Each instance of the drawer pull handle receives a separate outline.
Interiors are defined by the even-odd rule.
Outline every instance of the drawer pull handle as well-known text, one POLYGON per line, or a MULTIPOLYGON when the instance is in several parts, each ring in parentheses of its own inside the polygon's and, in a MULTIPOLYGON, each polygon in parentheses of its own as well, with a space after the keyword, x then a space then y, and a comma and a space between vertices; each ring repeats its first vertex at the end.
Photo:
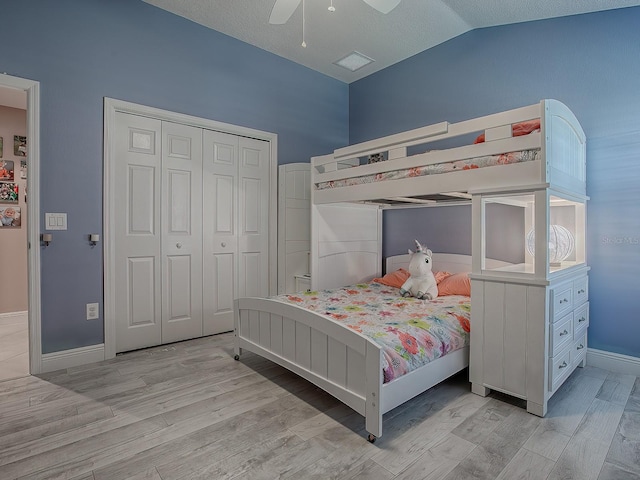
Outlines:
POLYGON ((586 319, 585 317, 581 317, 578 321, 580 323, 581 323, 587 320, 586 319))
POLYGON ((585 345, 581 344, 577 347, 577 350, 580 350, 584 348, 584 346, 585 345))
POLYGON ((559 334, 559 336, 563 336, 568 334, 569 332, 565 329, 564 331, 559 334))
POLYGON ((578 289, 578 294, 584 294, 585 292, 585 290, 584 289, 580 289, 579 291, 578 289))
POLYGON ((561 304, 564 303, 568 303, 568 299, 564 298, 566 299, 562 299, 558 302, 561 304))
POLYGON ((558 366, 559 369, 562 369, 567 367, 567 364, 565 360, 561 365, 558 366))

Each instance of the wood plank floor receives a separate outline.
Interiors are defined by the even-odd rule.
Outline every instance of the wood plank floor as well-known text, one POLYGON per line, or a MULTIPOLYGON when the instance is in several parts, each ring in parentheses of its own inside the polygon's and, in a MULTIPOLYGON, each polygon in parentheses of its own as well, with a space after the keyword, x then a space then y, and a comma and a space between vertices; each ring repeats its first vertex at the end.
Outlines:
POLYGON ((538 479, 615 480, 640 479, 640 378, 587 367, 576 371, 550 401, 549 414, 543 419, 528 414, 516 399, 494 394, 484 398, 472 394, 464 371, 385 415, 383 436, 372 445, 365 440, 364 419, 316 387, 255 354, 245 353, 239 363, 232 359, 232 335, 226 334, 123 354, 109 361, 42 375, 0 382, 0 478, 103 480, 108 479, 277 479, 477 479, 538 479))
POLYGON ((17 312, 19 313, 0 314, 0 381, 22 377, 29 374, 29 358, 28 319, 27 312, 17 312))

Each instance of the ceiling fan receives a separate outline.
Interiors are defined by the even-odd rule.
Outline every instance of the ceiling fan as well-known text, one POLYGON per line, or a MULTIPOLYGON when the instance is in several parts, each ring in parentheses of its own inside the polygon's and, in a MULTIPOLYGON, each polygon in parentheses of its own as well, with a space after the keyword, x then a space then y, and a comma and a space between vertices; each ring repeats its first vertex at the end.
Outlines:
MULTIPOLYGON (((271 13, 269 21, 270 24, 282 24, 286 23, 293 13, 298 7, 302 0, 276 0, 271 13)), ((362 0, 369 5, 384 14, 386 14, 393 10, 400 2, 402 0, 362 0)))

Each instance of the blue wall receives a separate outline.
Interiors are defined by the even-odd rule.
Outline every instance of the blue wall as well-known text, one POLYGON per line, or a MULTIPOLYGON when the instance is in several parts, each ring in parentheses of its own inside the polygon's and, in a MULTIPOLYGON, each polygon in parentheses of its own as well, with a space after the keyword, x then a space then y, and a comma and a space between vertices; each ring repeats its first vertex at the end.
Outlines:
MULTIPOLYGON (((636 322, 634 299, 640 289, 637 271, 640 264, 640 188, 640 92, 640 7, 473 31, 348 86, 340 82, 136 0, 2 0, 0 72, 41 81, 41 208, 43 212, 68 212, 69 231, 56 233, 56 241, 42 252, 42 332, 44 353, 103 342, 103 321, 85 321, 85 303, 102 301, 102 250, 87 246, 86 234, 102 230, 102 118, 104 96, 278 133, 280 164, 301 161, 346 145, 444 120, 454 122, 555 97, 568 105, 580 119, 588 138, 588 193, 591 197, 588 214, 588 259, 591 266, 591 347, 640 357, 640 322, 636 322)), ((452 220, 436 209, 414 210, 424 217, 407 231, 401 211, 386 213, 385 253, 401 253, 411 246, 406 244, 417 237, 438 251, 440 245, 450 245, 450 251, 470 252, 469 215, 462 210, 452 220), (416 226, 440 223, 446 217, 447 230, 457 232, 454 240, 416 226)), ((450 213, 462 207, 446 207, 450 213)))
POLYGON ((44 353, 103 343, 103 322, 85 320, 85 303, 99 301, 102 313, 103 285, 102 253, 100 248, 91 249, 86 239, 88 233, 102 231, 103 96, 277 133, 280 163, 307 161, 310 157, 348 144, 348 85, 139 1, 121 0, 3 0, 1 13, 0 72, 39 81, 41 86, 41 212, 68 212, 68 231, 55 233, 55 241, 42 252, 42 344, 44 353))
MULTIPOLYGON (((590 347, 640 357, 640 323, 637 312, 637 299, 640 289, 640 59, 640 7, 476 30, 456 38, 350 85, 350 142, 355 143, 445 120, 453 122, 534 103, 544 98, 555 98, 568 105, 580 121, 587 135, 587 192, 591 197, 588 207, 588 261, 592 268, 590 275, 591 324, 589 341, 590 347)), ((432 246, 451 244, 453 253, 470 253, 470 241, 458 238, 470 234, 470 213, 455 217, 459 224, 447 218, 446 228, 434 228, 450 208, 411 210, 416 216, 406 228, 406 212, 386 212, 385 254, 403 253, 415 236, 432 246), (455 232, 451 240, 448 232, 455 232)))

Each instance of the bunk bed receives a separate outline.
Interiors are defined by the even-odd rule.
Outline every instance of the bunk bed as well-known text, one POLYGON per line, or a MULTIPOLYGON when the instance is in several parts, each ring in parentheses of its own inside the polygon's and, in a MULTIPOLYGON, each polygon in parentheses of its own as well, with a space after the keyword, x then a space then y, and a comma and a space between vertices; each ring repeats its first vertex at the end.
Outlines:
MULTIPOLYGON (((382 209, 421 205, 435 205, 474 201, 474 206, 485 193, 535 191, 569 192, 582 200, 586 189, 585 137, 577 119, 565 105, 555 100, 544 100, 537 104, 453 124, 445 122, 339 149, 330 154, 312 159, 311 244, 311 294, 327 289, 367 282, 382 274, 382 209), (539 127, 517 136, 518 126, 538 121, 539 127), (430 148, 455 139, 462 139, 463 144, 442 149, 430 148), (368 159, 383 157, 385 161, 369 163, 368 159), (467 140, 477 136, 475 144, 467 140)), ((240 298, 235 301, 235 358, 239 359, 244 348, 279 364, 312 382, 363 415, 370 442, 382 435, 382 415, 466 367, 473 356, 474 342, 440 357, 385 384, 383 349, 379 343, 331 317, 277 297, 267 298, 240 298)), ((484 256, 484 245, 474 237, 484 229, 483 220, 474 213, 473 256, 434 256, 434 268, 451 272, 472 272, 472 285, 483 281, 485 272, 495 282, 506 276, 509 282, 526 282, 504 262, 494 262, 484 256)), ((509 389, 485 383, 481 368, 475 378, 473 392, 486 395, 492 387, 510 393, 509 389)), ((538 235, 536 266, 548 261, 544 235, 538 235)), ((387 272, 393 271, 408 260, 402 257, 387 259, 387 272)), ((537 285, 549 285, 547 268, 544 275, 538 273, 532 281, 537 285)), ((541 228, 548 217, 537 212, 536 225, 541 228)), ((483 363, 483 346, 478 346, 474 356, 483 363)), ((542 333, 545 343, 550 328, 546 321, 542 333)), ((553 361, 544 355, 544 370, 553 361)), ((543 393, 544 410, 550 393, 543 393)))

